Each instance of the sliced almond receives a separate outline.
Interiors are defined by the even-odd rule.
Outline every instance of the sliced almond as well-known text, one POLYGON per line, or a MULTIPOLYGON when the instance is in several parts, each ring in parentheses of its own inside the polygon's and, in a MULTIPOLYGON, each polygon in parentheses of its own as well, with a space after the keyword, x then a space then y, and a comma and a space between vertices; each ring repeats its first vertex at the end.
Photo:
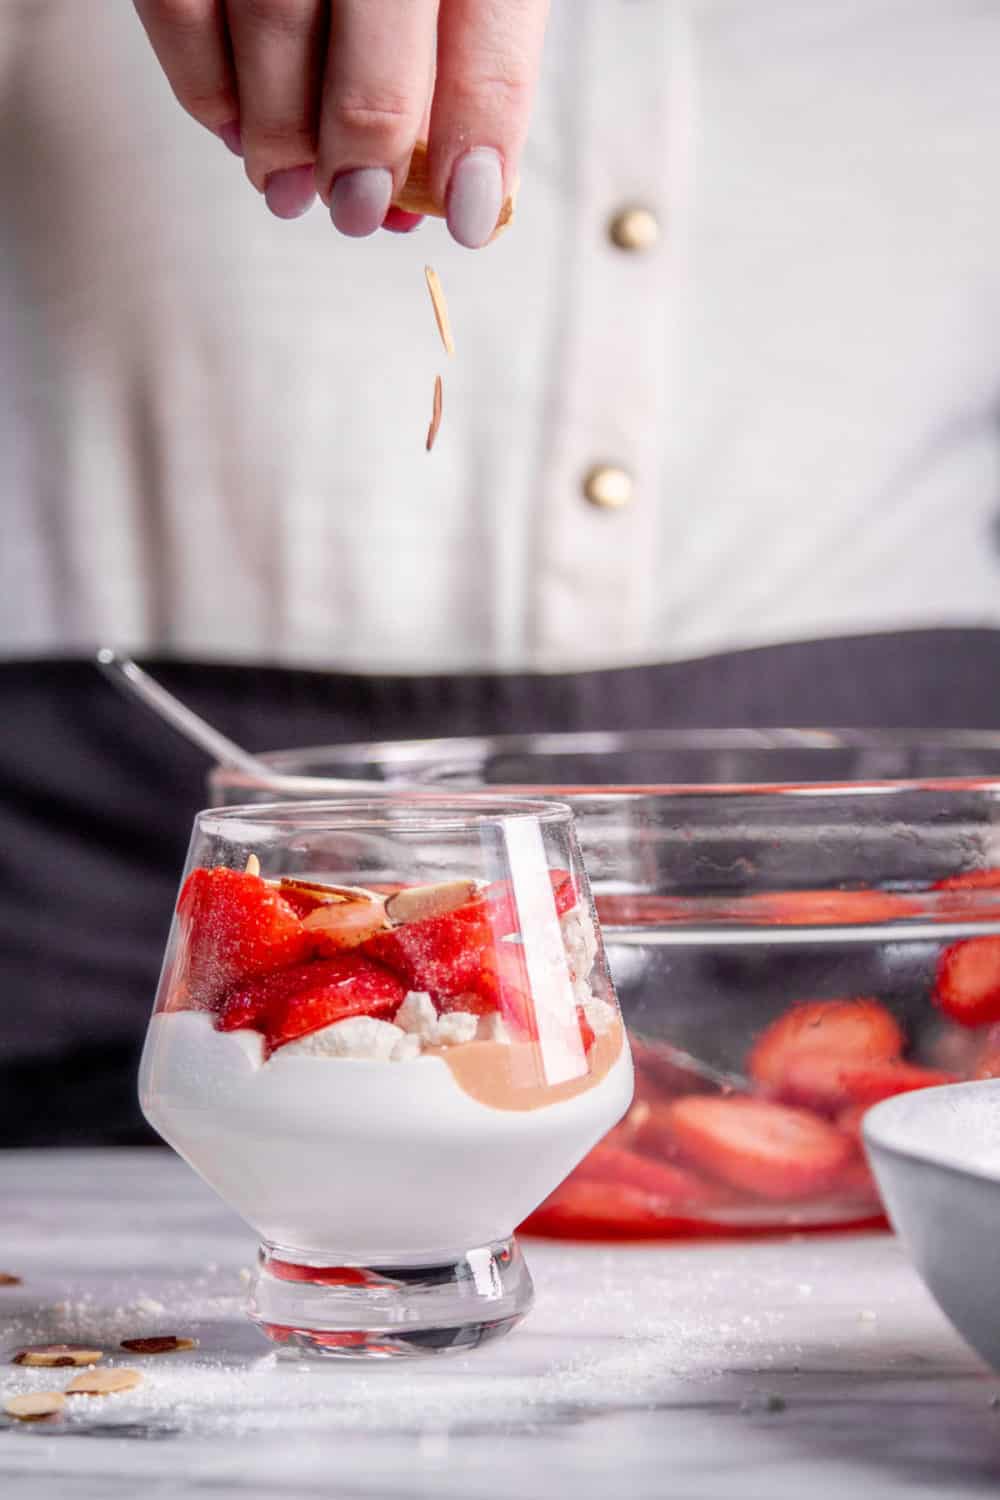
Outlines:
POLYGON ((388 926, 384 903, 376 898, 345 899, 338 903, 321 905, 308 914, 302 921, 302 928, 322 938, 323 948, 348 949, 358 946, 388 926))
POLYGON ((455 354, 455 348, 447 305, 440 277, 432 266, 425 265, 425 276, 432 302, 435 317, 442 342, 446 352, 450 356, 455 354))
POLYGON ((443 408, 443 388, 441 376, 437 375, 435 379, 432 418, 428 430, 426 441, 426 452, 432 451, 440 428, 443 408))
POLYGON ((170 1335, 143 1337, 121 1340, 121 1347, 131 1352, 151 1355, 195 1349, 198 1345, 197 1340, 187 1337, 170 1335))
POLYGON ((0 1272, 0 1286, 20 1285, 23 1282, 21 1277, 12 1273, 0 1272))
POLYGON ((103 1358, 103 1352, 90 1346, 70 1344, 49 1344, 28 1346, 18 1351, 13 1357, 13 1362, 20 1365, 48 1367, 93 1366, 103 1358))
POLYGON ((388 897, 385 906, 386 914, 395 925, 442 915, 467 904, 477 896, 480 888, 476 880, 456 880, 423 886, 406 888, 388 897))
POLYGON ((255 877, 259 877, 261 872, 261 868, 259 860, 255 853, 251 853, 248 857, 246 863, 244 873, 255 877))
MULTIPOLYGON (((446 214, 446 207, 431 195, 428 149, 426 142, 420 141, 414 147, 406 180, 393 199, 393 205, 409 213, 444 218, 446 214)), ((492 239, 494 239, 513 221, 518 187, 515 183, 514 191, 504 200, 492 239)))
POLYGON ((133 1388, 141 1384, 143 1378, 139 1371, 126 1368, 105 1368, 91 1371, 74 1378, 66 1388, 66 1394, 102 1395, 111 1394, 133 1388))
POLYGON ((5 1400, 4 1411, 10 1416, 22 1421, 33 1421, 54 1415, 65 1407, 65 1395, 58 1391, 39 1391, 12 1397, 5 1400))

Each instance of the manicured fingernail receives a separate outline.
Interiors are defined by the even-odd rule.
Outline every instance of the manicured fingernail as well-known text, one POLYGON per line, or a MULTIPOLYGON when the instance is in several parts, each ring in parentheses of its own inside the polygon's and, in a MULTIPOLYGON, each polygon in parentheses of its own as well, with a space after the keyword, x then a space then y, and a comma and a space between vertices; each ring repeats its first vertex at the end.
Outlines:
POLYGON ((393 206, 389 209, 381 227, 390 232, 400 234, 408 234, 418 228, 424 221, 424 217, 393 206))
POLYGON ((315 173, 313 164, 309 163, 291 168, 277 170, 269 175, 265 184, 265 201, 270 211, 279 218, 289 220, 298 218, 310 208, 315 198, 315 173))
POLYGON ((454 239, 466 248, 479 248, 488 242, 495 231, 503 203, 503 174, 500 155, 491 148, 474 148, 458 159, 453 169, 447 195, 447 225, 454 239))
POLYGON ((331 217, 334 225, 341 233, 351 237, 365 237, 375 232, 381 225, 389 208, 393 189, 393 180, 390 172, 383 168, 362 168, 344 172, 334 181, 330 202, 331 217))
POLYGON ((235 155, 242 158, 243 152, 240 126, 238 121, 231 121, 220 127, 218 133, 227 148, 235 155))

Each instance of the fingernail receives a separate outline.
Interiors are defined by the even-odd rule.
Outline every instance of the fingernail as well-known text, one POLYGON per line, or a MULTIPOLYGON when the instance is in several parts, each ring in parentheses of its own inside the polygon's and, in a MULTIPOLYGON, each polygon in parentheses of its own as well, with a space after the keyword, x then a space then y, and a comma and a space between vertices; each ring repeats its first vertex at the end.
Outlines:
POLYGON ((341 233, 351 237, 364 237, 372 234, 380 227, 389 208, 393 189, 393 180, 390 172, 383 168, 364 168, 347 171, 338 176, 333 185, 330 202, 331 217, 334 225, 341 233))
POLYGON ((487 243, 495 231, 503 202, 503 174, 500 155, 493 148, 474 148, 458 159, 453 169, 447 195, 447 225, 454 239, 467 248, 479 248, 487 243))
POLYGON ((381 226, 384 230, 398 234, 408 234, 418 228, 424 221, 424 217, 418 214, 414 214, 396 207, 390 207, 381 226))
POLYGON ((264 196, 268 209, 277 217, 287 220, 298 218, 310 208, 315 198, 315 172, 312 162, 291 168, 274 171, 266 179, 264 196))
POLYGON ((242 158, 243 152, 240 126, 238 120, 229 122, 219 128, 218 134, 228 149, 235 155, 242 158))

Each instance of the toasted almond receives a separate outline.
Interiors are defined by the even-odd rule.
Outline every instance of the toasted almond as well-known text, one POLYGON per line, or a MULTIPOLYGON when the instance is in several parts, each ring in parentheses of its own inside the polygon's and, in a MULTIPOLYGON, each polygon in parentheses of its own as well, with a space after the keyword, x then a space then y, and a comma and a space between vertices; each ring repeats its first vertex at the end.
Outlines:
POLYGON ((188 1337, 169 1335, 132 1338, 121 1340, 121 1348, 136 1353, 152 1355, 193 1349, 198 1347, 198 1341, 188 1337))
POLYGON ((432 266, 425 265, 425 276, 431 299, 439 333, 446 352, 449 356, 454 355, 455 347, 447 305, 440 277, 432 266))
MULTIPOLYGON (((430 183, 428 149, 426 142, 420 141, 414 147, 406 180, 393 199, 393 205, 409 213, 444 218, 446 214, 446 207, 432 196, 430 183)), ((513 221, 517 192, 517 183, 513 191, 504 201, 492 239, 495 239, 513 221)))
POLYGON ((476 897, 480 887, 476 881, 466 879, 406 888, 388 897, 385 907, 386 913, 394 925, 443 915, 468 903, 476 897))
POLYGON ((378 899, 345 900, 338 904, 327 904, 317 907, 302 919, 302 929, 322 937, 324 947, 342 949, 355 948, 389 926, 384 904, 378 899))
POLYGON ((139 1371, 126 1368, 104 1368, 91 1371, 74 1378, 66 1388, 66 1394, 102 1395, 109 1394, 133 1388, 141 1384, 143 1378, 139 1371))
POLYGON ((6 1286, 19 1285, 23 1282, 21 1277, 12 1273, 0 1272, 0 1286, 6 1286))
POLYGON ((33 1421, 54 1415, 65 1407, 65 1395, 58 1391, 38 1391, 8 1398, 4 1403, 4 1410, 10 1416, 22 1421, 33 1421))
POLYGON ((443 389, 441 375, 436 375, 435 380, 432 417, 426 440, 426 449, 429 453, 433 448, 440 428, 443 405, 443 389))
POLYGON ((259 859, 255 853, 250 853, 246 862, 244 873, 251 876, 260 877, 261 869, 259 859))
POLYGON ((91 1366, 103 1359, 103 1352, 88 1345, 62 1344, 25 1346, 13 1356, 13 1362, 19 1365, 48 1367, 91 1366))

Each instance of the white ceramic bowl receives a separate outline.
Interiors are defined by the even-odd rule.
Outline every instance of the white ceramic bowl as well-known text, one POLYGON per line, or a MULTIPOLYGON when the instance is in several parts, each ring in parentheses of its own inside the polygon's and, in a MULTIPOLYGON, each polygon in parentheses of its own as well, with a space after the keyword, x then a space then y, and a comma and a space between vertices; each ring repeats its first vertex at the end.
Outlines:
POLYGON ((1000 1299, 998 1295, 997 1245, 1000 1241, 1000 1079, 939 1087, 894 1097, 874 1107, 865 1117, 863 1131, 869 1158, 891 1219, 915 1265, 937 1302, 964 1338, 995 1370, 1000 1371, 1000 1299))

